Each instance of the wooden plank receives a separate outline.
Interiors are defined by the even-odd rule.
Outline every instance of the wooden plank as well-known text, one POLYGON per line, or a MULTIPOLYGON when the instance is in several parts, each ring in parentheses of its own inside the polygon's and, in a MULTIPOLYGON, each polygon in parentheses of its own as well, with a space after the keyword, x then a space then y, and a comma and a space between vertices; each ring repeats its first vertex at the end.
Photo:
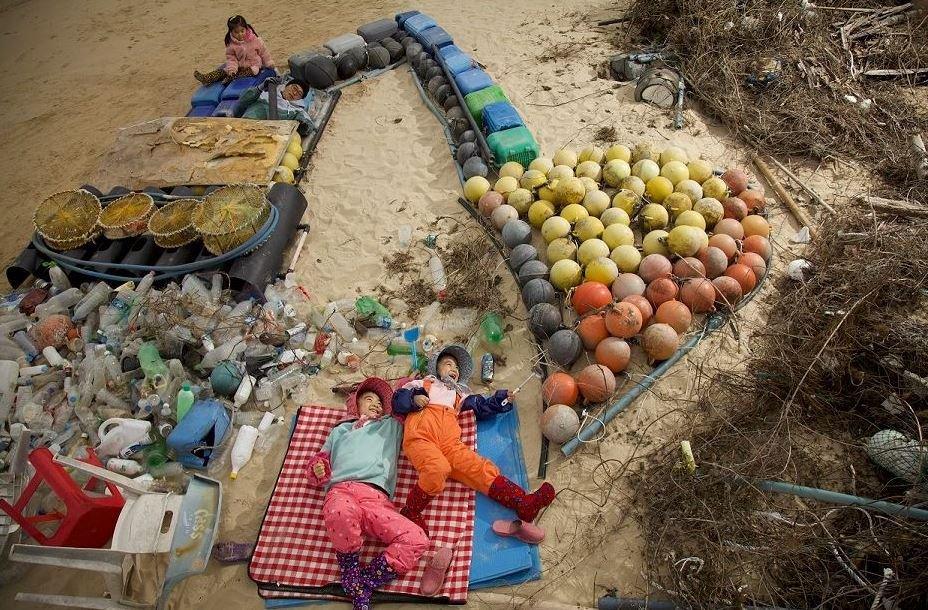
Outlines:
POLYGON ((789 210, 792 214, 800 223, 808 228, 811 236, 816 239, 818 233, 815 223, 807 213, 798 206, 794 200, 774 175, 769 167, 757 154, 752 154, 752 161, 777 194, 779 199, 789 210))

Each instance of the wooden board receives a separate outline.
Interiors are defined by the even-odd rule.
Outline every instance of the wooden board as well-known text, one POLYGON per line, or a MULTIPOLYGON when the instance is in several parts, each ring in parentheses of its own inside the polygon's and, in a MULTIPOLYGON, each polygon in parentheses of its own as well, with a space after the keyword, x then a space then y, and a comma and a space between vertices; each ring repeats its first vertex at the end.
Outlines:
POLYGON ((286 150, 290 138, 298 126, 296 121, 262 121, 247 119, 166 117, 122 128, 118 133, 114 147, 104 156, 95 185, 106 190, 119 185, 138 190, 147 186, 165 187, 185 185, 218 185, 240 183, 265 183, 270 181, 286 150))

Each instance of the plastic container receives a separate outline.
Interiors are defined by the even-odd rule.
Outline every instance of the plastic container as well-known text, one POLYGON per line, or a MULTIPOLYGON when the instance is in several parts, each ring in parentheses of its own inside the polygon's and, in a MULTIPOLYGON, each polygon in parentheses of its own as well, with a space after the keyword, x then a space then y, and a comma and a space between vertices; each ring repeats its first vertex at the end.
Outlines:
POLYGON ((193 405, 195 398, 193 393, 190 389, 190 383, 185 382, 177 395, 176 409, 177 415, 177 422, 181 421, 193 405))
POLYGON ((422 14, 417 10, 412 10, 399 13, 395 15, 395 20, 397 24, 400 28, 403 28, 406 21, 410 18, 417 15, 422 14))
POLYGON ((364 37, 354 33, 346 33, 329 40, 323 45, 328 49, 336 56, 355 48, 364 47, 366 44, 364 37))
POLYGON ((405 224, 398 227, 398 243, 401 248, 407 248, 411 245, 412 235, 413 229, 411 225, 405 224))
POLYGON ((161 357, 155 342, 145 342, 140 348, 138 354, 139 363, 145 374, 145 378, 157 389, 161 388, 166 386, 169 380, 169 370, 161 357))
POLYGON ((454 79, 462 95, 466 96, 471 93, 490 87, 493 83, 492 79, 486 72, 479 68, 472 68, 456 75, 454 79))
MULTIPOLYGON (((503 90, 499 85, 492 85, 488 87, 465 95, 465 103, 471 115, 480 127, 482 127, 482 113, 484 108, 488 105, 497 102, 508 102, 510 101, 503 90)), ((535 158, 526 161, 526 167, 529 162, 535 158)))
POLYGON ((490 344, 495 345, 500 343, 504 335, 502 321, 499 315, 494 312, 489 312, 484 317, 480 325, 482 338, 490 344))
POLYGON ((380 41, 391 36, 398 31, 397 22, 393 19, 386 18, 368 23, 358 27, 357 34, 361 36, 368 43, 380 41))
POLYGON ((240 428, 231 452, 231 461, 232 469, 230 473, 230 479, 235 480, 240 470, 251 458, 255 443, 259 435, 258 429, 251 426, 245 425, 240 428))
POLYGON ((0 360, 0 422, 6 421, 13 403, 16 391, 16 385, 20 367, 17 362, 9 360, 0 360))
POLYGON ((121 418, 111 418, 102 423, 97 431, 100 441, 95 450, 98 455, 108 457, 118 455, 121 450, 132 445, 152 443, 154 439, 151 436, 151 421, 121 418))
POLYGON ((183 466, 178 462, 166 462, 161 464, 152 466, 149 469, 149 474, 156 478, 175 479, 183 476, 183 466))
MULTIPOLYGON (((447 55, 443 59, 446 66, 451 74, 454 75, 460 74, 477 66, 476 63, 470 55, 459 51, 459 52, 447 55)), ((445 47, 446 49, 451 47, 445 47)))
POLYGON ((518 127, 524 127, 524 123, 521 117, 514 107, 509 102, 496 102, 486 106, 483 110, 483 123, 484 131, 489 134, 518 127))
POLYGON ((112 458, 106 461, 106 468, 111 471, 128 476, 133 476, 141 473, 143 469, 141 464, 132 460, 116 458, 112 458))
POLYGON ((524 127, 519 127, 493 133, 487 137, 487 143, 494 155, 496 163, 500 165, 510 161, 516 161, 527 167, 539 154, 539 146, 530 132, 524 127))
POLYGON ((419 13, 408 18, 402 23, 402 27, 411 35, 418 39, 420 33, 429 28, 434 27, 438 24, 436 22, 433 18, 426 14, 419 13))
POLYGON ((256 382, 256 378, 246 374, 243 378, 233 397, 233 403, 238 410, 247 402, 250 397, 256 382))
POLYGON ((436 25, 420 32, 416 37, 422 46, 428 51, 434 54, 442 47, 453 44, 453 40, 450 34, 441 27, 436 25))
POLYGON ((355 308, 360 319, 367 320, 377 327, 384 328, 390 328, 392 325, 392 316, 389 310, 373 297, 367 296, 362 296, 355 301, 355 308))

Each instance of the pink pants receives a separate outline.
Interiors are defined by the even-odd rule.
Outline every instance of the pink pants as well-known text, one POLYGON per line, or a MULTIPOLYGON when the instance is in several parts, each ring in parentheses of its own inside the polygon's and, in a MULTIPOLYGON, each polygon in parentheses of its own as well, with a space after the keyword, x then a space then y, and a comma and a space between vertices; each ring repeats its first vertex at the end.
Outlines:
POLYGON ((350 553, 359 551, 363 544, 363 535, 369 535, 389 545, 384 552, 386 561, 397 574, 403 574, 412 569, 429 546, 429 541, 422 529, 400 514, 384 492, 368 484, 356 482, 342 482, 334 485, 329 489, 324 501, 323 514, 328 537, 337 552, 350 553))

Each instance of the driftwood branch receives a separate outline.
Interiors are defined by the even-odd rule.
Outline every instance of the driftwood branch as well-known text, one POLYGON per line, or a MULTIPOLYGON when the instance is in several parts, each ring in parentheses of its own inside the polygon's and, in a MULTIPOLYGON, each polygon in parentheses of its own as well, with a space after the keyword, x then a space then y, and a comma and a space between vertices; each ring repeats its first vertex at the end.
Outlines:
POLYGON ((928 68, 912 68, 910 69, 876 69, 868 70, 862 73, 864 76, 877 78, 882 77, 914 76, 919 77, 928 75, 928 68))
POLYGON ((777 194, 778 198, 789 210, 799 223, 808 228, 810 233, 813 238, 817 237, 817 231, 815 223, 809 215, 799 206, 774 175, 769 167, 757 154, 752 154, 752 161, 777 194))
POLYGON ((876 211, 884 213, 910 217, 928 218, 928 208, 923 207, 907 201, 890 199, 880 197, 864 195, 859 195, 855 200, 858 205, 869 207, 876 211))
POLYGON ((831 214, 837 214, 834 208, 820 197, 815 190, 805 184, 792 172, 784 165, 771 156, 771 161, 789 177, 812 198, 813 201, 827 209, 831 214))

